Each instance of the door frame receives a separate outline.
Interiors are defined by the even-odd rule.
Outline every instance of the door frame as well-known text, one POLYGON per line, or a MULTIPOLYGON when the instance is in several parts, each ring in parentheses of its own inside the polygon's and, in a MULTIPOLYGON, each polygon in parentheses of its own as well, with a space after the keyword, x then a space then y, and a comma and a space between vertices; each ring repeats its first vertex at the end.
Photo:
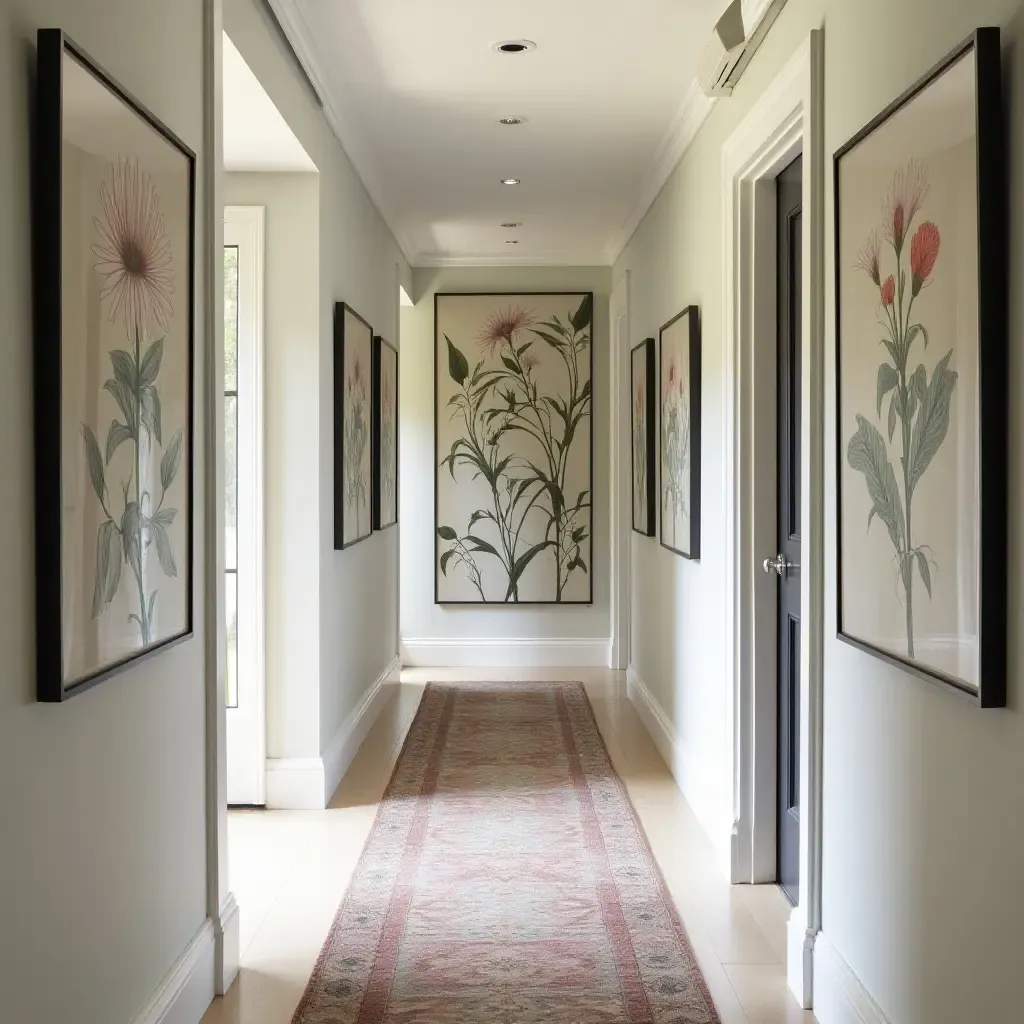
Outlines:
POLYGON ((803 1008, 811 1005, 814 943, 821 926, 821 803, 823 596, 824 410, 824 34, 813 30, 723 146, 725 337, 723 488, 726 496, 726 567, 725 586, 727 729, 732 757, 732 824, 730 840, 730 870, 732 882, 761 883, 776 880, 777 721, 776 588, 758 562, 776 546, 776 176, 801 152, 804 158, 802 287, 802 526, 800 696, 800 903, 792 910, 788 930, 788 984, 803 1008))
MULTIPOLYGON (((246 623, 252 647, 244 656, 240 645, 238 651, 239 680, 243 666, 252 676, 254 708, 241 724, 255 733, 255 761, 257 768, 254 806, 266 804, 266 765, 267 761, 266 712, 265 632, 266 628, 265 581, 264 477, 265 473, 264 433, 265 207, 258 205, 225 205, 222 211, 226 236, 229 223, 251 255, 244 281, 242 261, 238 265, 240 300, 243 294, 251 295, 251 394, 238 400, 238 438, 236 455, 239 472, 238 505, 251 508, 251 520, 244 530, 241 514, 238 519, 237 566, 248 563, 250 585, 238 592, 236 610, 239 624, 246 623), (248 458, 243 461, 243 447, 240 441, 243 423, 251 430, 251 444, 245 447, 248 458), (251 486, 242 488, 246 478, 251 486)), ((226 709, 227 744, 233 731, 231 709, 226 709)), ((239 309, 239 349, 243 319, 239 309)), ((242 378, 242 362, 239 358, 239 383, 242 378)), ((229 760, 227 768, 230 777, 232 767, 229 760)))
POLYGON ((627 268, 613 283, 610 300, 610 419, 612 435, 610 439, 611 464, 610 479, 613 483, 610 505, 611 563, 611 622, 612 632, 609 668, 625 671, 631 664, 630 630, 631 626, 631 539, 632 449, 629 421, 628 381, 630 345, 630 272, 627 268))

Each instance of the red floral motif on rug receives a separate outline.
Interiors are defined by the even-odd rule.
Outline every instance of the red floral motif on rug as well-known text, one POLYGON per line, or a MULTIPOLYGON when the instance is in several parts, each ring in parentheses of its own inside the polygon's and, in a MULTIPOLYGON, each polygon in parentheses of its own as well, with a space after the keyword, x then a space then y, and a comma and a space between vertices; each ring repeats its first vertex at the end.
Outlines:
POLYGON ((582 686, 578 683, 480 684, 465 686, 428 685, 353 878, 295 1014, 293 1024, 717 1024, 719 1019, 681 924, 623 786, 612 767, 582 686))

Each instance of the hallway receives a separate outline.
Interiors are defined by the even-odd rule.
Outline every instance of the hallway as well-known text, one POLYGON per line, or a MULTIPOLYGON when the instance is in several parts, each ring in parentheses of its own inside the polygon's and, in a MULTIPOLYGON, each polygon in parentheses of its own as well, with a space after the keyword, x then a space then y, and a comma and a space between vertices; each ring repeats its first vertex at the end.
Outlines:
POLYGON ((814 1016, 797 1008, 785 985, 785 925, 790 907, 775 886, 728 886, 707 837, 693 816, 626 695, 623 674, 602 670, 487 671, 406 669, 333 798, 327 812, 237 811, 229 819, 232 884, 241 908, 241 970, 237 984, 205 1014, 204 1024, 286 1024, 290 1021, 336 911, 349 884, 405 736, 428 681, 553 678, 582 680, 613 765, 624 782, 685 926, 723 1024, 811 1024, 814 1016))

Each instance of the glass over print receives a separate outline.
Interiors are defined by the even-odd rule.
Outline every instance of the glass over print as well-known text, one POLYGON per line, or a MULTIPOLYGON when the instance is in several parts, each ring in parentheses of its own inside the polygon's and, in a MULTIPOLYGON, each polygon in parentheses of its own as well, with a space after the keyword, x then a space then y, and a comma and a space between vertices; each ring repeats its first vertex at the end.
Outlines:
MULTIPOLYGON (((58 186, 60 308, 40 317, 38 362, 59 351, 59 374, 54 374, 60 474, 60 687, 67 692, 102 677, 139 654, 191 632, 191 396, 192 154, 129 102, 57 33, 40 32, 40 110, 55 100, 60 116, 56 127, 49 114, 40 118, 41 146, 58 154, 41 189, 58 186)), ((40 443, 40 477, 48 455, 45 437, 40 443)), ((43 699, 61 699, 42 678, 43 699)))
POLYGON ((976 694, 981 686, 981 584, 982 506, 981 400, 982 244, 979 215, 978 54, 969 47, 892 113, 837 156, 838 406, 838 449, 840 545, 840 635, 976 694))

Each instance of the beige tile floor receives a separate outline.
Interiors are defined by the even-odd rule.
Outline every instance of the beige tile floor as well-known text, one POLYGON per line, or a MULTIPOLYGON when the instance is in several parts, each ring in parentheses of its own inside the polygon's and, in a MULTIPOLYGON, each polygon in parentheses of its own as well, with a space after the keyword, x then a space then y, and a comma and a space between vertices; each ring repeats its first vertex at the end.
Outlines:
POLYGON ((709 841, 674 782, 625 693, 624 675, 604 670, 406 670, 325 812, 235 811, 229 817, 230 883, 240 906, 241 972, 228 994, 211 1005, 202 1024, 288 1024, 353 871, 426 680, 455 681, 466 678, 558 678, 583 679, 616 770, 624 780, 681 915, 724 1024, 814 1024, 813 1014, 799 1010, 785 985, 785 925, 789 906, 775 886, 729 886, 722 876, 709 841))

